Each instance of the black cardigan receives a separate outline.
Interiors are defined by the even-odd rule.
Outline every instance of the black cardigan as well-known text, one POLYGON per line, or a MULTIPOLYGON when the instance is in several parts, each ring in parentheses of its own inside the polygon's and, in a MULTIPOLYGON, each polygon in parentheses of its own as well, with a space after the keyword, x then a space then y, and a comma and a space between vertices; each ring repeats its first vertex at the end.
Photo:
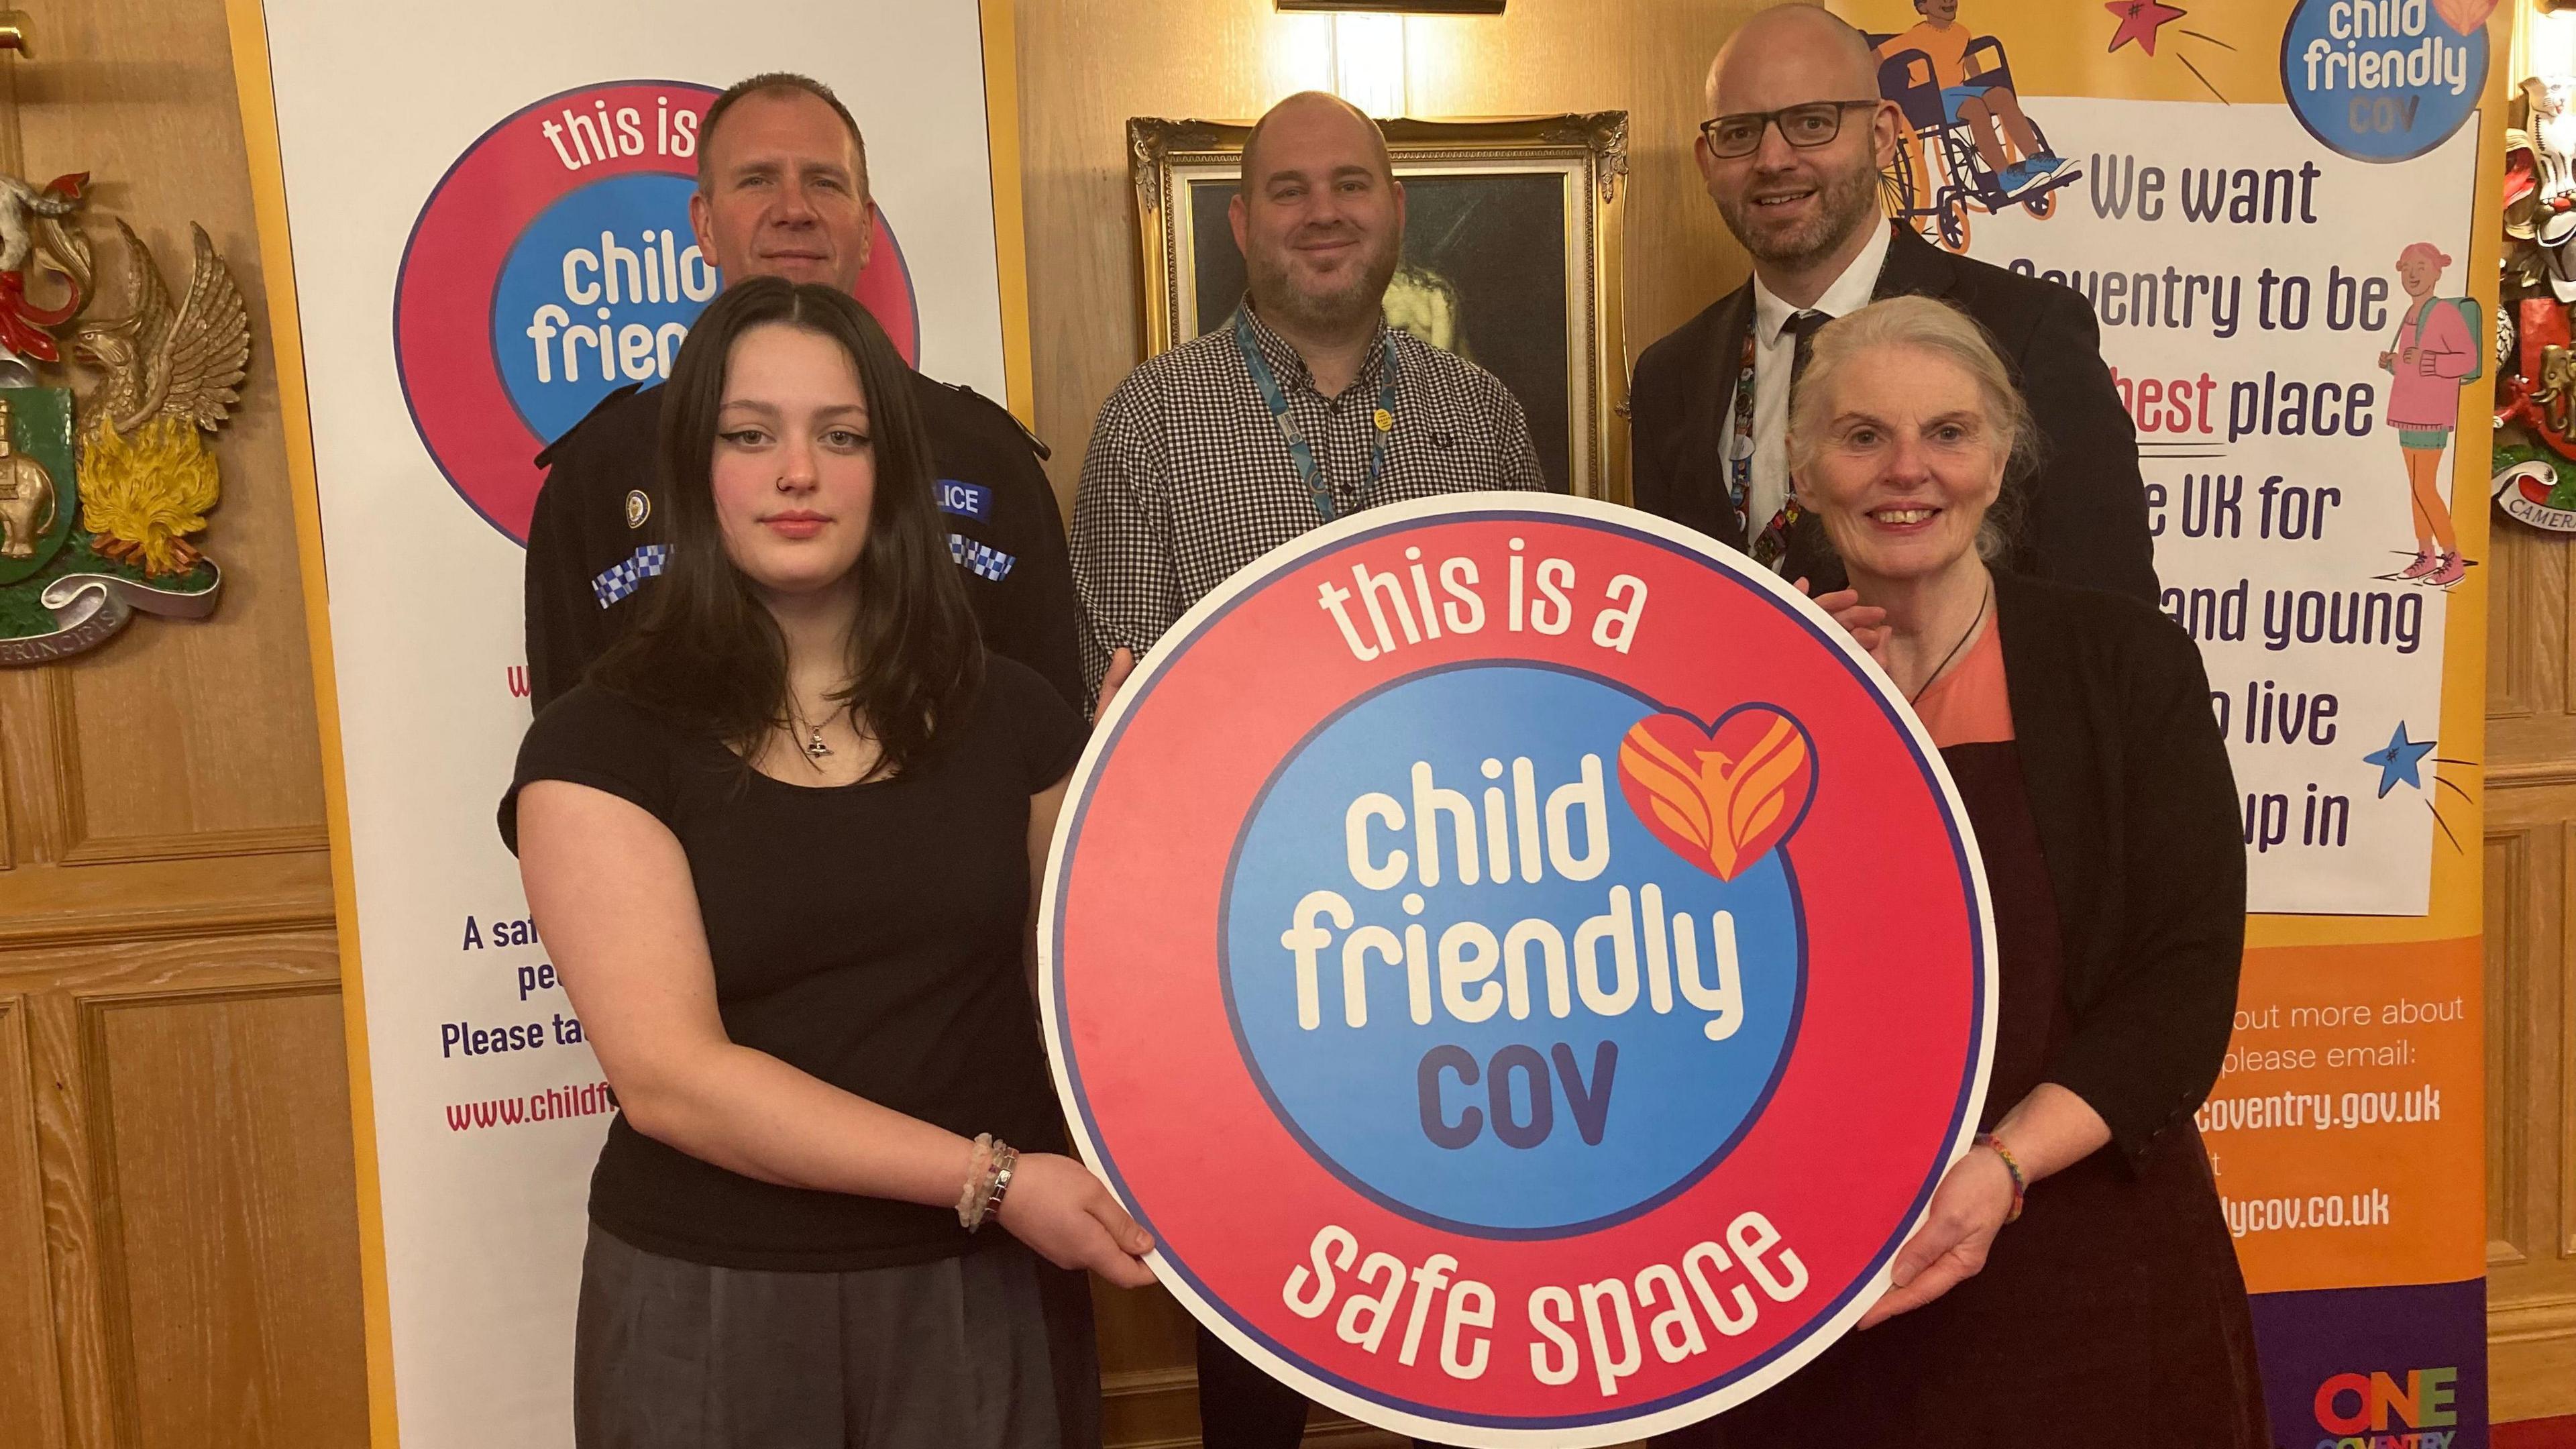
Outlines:
POLYGON ((2073 1036, 2048 1064, 2045 1078, 2073 1091, 2102 1115, 2122 1156, 2137 1167, 2159 1133, 2196 1110, 2216 1079, 2231 1032, 2243 951, 2246 880, 2241 807, 2198 650, 2186 632, 2152 607, 2124 596, 1995 571, 1995 601, 2020 764, 2060 917, 2073 1036))

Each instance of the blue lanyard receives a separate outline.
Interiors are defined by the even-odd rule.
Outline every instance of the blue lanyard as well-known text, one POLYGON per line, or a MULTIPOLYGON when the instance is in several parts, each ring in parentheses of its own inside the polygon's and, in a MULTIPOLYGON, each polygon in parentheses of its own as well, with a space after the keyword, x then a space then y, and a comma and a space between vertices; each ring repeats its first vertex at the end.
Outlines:
MULTIPOLYGON (((1287 444, 1301 481, 1309 488, 1321 522, 1330 523, 1336 516, 1333 495, 1313 449, 1291 420, 1288 399, 1258 347, 1247 310, 1239 307, 1233 319, 1233 334, 1245 365, 1287 444)), ((1368 470, 1360 488, 1364 495, 1381 474, 1392 425, 1398 379, 1397 355, 1391 335, 1384 340, 1381 391, 1373 418, 1375 432, 1368 470)))

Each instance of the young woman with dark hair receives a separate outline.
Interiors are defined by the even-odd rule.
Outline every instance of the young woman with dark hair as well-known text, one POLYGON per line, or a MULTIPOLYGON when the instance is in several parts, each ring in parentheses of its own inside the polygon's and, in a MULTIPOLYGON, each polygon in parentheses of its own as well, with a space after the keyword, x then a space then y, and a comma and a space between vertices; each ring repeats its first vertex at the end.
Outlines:
POLYGON ((1097 1370, 1081 1268, 1138 1286, 1149 1238, 1065 1149, 1030 994, 1034 885, 1084 727, 1036 674, 982 649, 935 511, 928 447, 891 343, 850 297, 825 287, 754 278, 728 288, 700 318, 676 360, 661 441, 673 550, 646 622, 531 725, 500 815, 542 936, 620 1104, 594 1175, 575 1349, 575 1440, 585 1446, 1049 1446, 1098 1442, 1097 1370))

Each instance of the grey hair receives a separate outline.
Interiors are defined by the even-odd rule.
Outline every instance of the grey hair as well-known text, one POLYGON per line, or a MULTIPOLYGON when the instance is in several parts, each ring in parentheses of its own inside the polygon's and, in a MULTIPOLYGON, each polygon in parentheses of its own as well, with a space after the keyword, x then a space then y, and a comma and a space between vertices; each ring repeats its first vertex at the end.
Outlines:
POLYGON ((1950 302, 1909 295, 1878 300, 1817 330, 1811 355, 1792 392, 1786 442, 1792 477, 1803 474, 1823 449, 1830 402, 1842 371, 1857 357, 1887 348, 1909 349, 1951 362, 1976 384, 1989 427, 2009 442, 2002 487, 1981 524, 1977 544, 1980 556, 1992 564, 2006 559, 2015 540, 2026 490, 2021 485, 2038 463, 2040 439, 2027 404, 1984 327, 1950 302))

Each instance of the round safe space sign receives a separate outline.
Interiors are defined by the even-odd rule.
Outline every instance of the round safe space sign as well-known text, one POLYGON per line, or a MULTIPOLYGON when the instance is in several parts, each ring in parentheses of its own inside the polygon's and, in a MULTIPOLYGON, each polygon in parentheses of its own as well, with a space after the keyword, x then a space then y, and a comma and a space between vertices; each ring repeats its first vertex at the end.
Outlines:
POLYGON ((1388 1429, 1468 1445, 1608 1445, 1693 1422, 1745 1400, 1824 1350, 1882 1291, 1892 1257, 1978 1120, 1993 1027, 1992 934, 1977 854, 1940 758, 1880 675, 1803 598, 1712 541, 1644 515, 1578 500, 1494 495, 1386 507, 1322 528, 1250 566, 1182 619, 1124 690, 1077 772, 1045 894, 1043 1005, 1061 1093, 1086 1156, 1157 1240, 1156 1272, 1210 1330, 1307 1395, 1388 1429))

